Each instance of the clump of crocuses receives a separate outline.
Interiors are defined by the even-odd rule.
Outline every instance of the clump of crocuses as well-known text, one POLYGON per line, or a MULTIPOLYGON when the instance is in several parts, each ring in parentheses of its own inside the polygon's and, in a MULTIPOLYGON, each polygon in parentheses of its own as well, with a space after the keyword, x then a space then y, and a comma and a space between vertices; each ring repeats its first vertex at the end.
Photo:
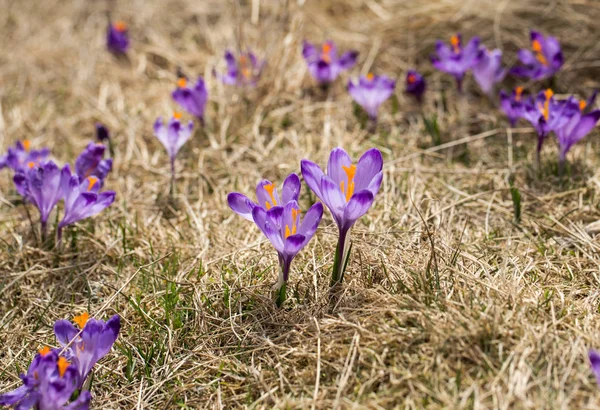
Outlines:
POLYGON ((357 82, 350 80, 348 84, 348 91, 356 103, 358 103, 367 113, 371 121, 376 122, 377 120, 379 106, 389 98, 393 94, 395 86, 395 81, 384 75, 378 76, 370 73, 365 76, 360 76, 357 82))
POLYGON ((120 319, 117 314, 106 322, 89 318, 89 314, 85 313, 74 318, 80 329, 75 328, 71 323, 65 320, 58 320, 54 326, 55 335, 62 349, 52 349, 48 347, 41 348, 32 361, 26 373, 20 375, 23 385, 13 391, 0 395, 0 406, 8 406, 18 410, 30 409, 49 410, 88 410, 91 400, 90 385, 85 383, 87 378, 95 363, 109 352, 119 333, 120 327, 120 319), (72 396, 77 398, 71 401, 72 396))
POLYGON ((320 84, 325 85, 331 83, 339 76, 341 72, 345 71, 351 68, 357 63, 358 52, 353 50, 346 52, 339 57, 337 48, 334 42, 330 40, 324 43, 319 47, 312 44, 307 41, 304 41, 302 54, 308 66, 308 69, 313 78, 317 80, 320 84))
POLYGON ((531 44, 531 50, 527 49, 521 49, 518 54, 519 59, 523 66, 514 67, 511 71, 512 74, 534 80, 540 80, 552 77, 563 66, 563 56, 559 42, 554 36, 545 36, 538 32, 533 30, 530 32, 531 44))
POLYGON ((221 75, 215 72, 215 74, 225 85, 248 86, 255 86, 260 78, 264 64, 264 60, 259 60, 251 50, 241 53, 236 57, 233 52, 226 50, 224 57, 227 67, 227 72, 221 75))
POLYGON ((228 203, 231 209, 242 217, 254 222, 269 240, 277 251, 280 271, 278 281, 274 288, 279 291, 276 302, 279 307, 285 301, 287 284, 293 259, 308 243, 314 235, 321 220, 323 212, 323 207, 321 203, 316 203, 310 207, 303 217, 297 201, 300 193, 301 186, 299 177, 292 173, 284 181, 281 192, 281 196, 273 183, 267 180, 260 181, 256 188, 257 203, 240 193, 234 192, 228 195, 228 203))
POLYGON ((204 124, 204 115, 208 98, 208 91, 204 80, 202 77, 198 77, 196 83, 190 85, 188 80, 185 77, 181 77, 177 82, 177 89, 172 94, 173 100, 183 108, 187 112, 198 119, 203 126, 204 124))
POLYGON ((440 40, 436 41, 436 55, 431 55, 431 61, 434 67, 439 70, 452 75, 456 79, 458 91, 462 91, 462 85, 465 74, 478 63, 481 57, 479 48, 480 44, 480 37, 473 37, 464 48, 462 42, 462 38, 460 34, 456 34, 451 37, 450 41, 450 45, 447 45, 440 40))
POLYGON ((335 256, 331 283, 332 287, 342 282, 350 252, 350 230, 358 219, 367 213, 372 205, 381 185, 383 176, 383 160, 380 151, 374 148, 365 152, 355 165, 346 151, 341 148, 336 148, 331 152, 326 175, 317 164, 305 159, 301 161, 302 174, 307 184, 316 195, 329 209, 338 227, 339 235, 335 256))
POLYGON ((166 149, 169 156, 171 169, 171 196, 174 196, 175 184, 174 186, 176 172, 175 165, 176 156, 181 148, 189 139, 192 133, 193 127, 193 122, 189 121, 186 125, 181 123, 181 113, 174 113, 173 116, 165 126, 162 117, 159 117, 154 124, 154 134, 166 149))
POLYGON ((426 89, 426 83, 422 75, 415 70, 409 70, 406 75, 405 80, 405 92, 411 95, 416 99, 419 104, 421 104, 423 100, 423 96, 426 89))
POLYGON ((30 140, 24 140, 22 141, 17 141, 14 147, 9 147, 6 154, 0 156, 0 170, 7 167, 16 172, 25 169, 30 163, 37 164, 43 161, 51 154, 49 149, 45 147, 40 149, 32 149, 30 140))
POLYGON ((122 55, 127 53, 130 44, 129 35, 128 29, 126 23, 122 21, 117 21, 113 23, 111 21, 107 29, 106 40, 106 45, 108 50, 114 54, 118 55, 122 55))

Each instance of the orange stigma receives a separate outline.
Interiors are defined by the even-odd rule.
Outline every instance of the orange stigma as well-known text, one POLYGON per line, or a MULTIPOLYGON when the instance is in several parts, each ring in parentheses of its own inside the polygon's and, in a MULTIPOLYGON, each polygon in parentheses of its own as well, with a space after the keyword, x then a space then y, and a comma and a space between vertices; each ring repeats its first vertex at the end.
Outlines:
POLYGON ((35 166, 35 162, 28 162, 27 165, 29 168, 33 168, 35 166))
POLYGON ((185 88, 187 84, 187 82, 186 78, 182 77, 178 79, 177 84, 179 88, 185 88))
POLYGON ((544 93, 545 97, 545 101, 543 105, 539 105, 539 109, 543 116, 546 121, 549 119, 549 115, 550 105, 549 107, 550 100, 553 96, 554 94, 552 90, 551 89, 547 89, 544 93))
POLYGON ((349 201, 352 196, 354 192, 355 185, 353 180, 356 172, 356 165, 353 164, 347 167, 342 164, 342 168, 347 176, 348 182, 348 186, 346 191, 344 181, 341 181, 340 186, 342 193, 344 193, 347 201, 349 201))
POLYGON ((28 152, 30 151, 31 143, 30 141, 26 139, 25 141, 24 139, 22 143, 25 151, 28 152))
POLYGON ((322 53, 321 57, 326 63, 330 63, 331 59, 331 58, 330 54, 332 50, 332 46, 328 43, 324 43, 322 46, 322 53))
POLYGON ((372 81, 374 78, 374 74, 370 72, 369 72, 366 77, 368 79, 366 80, 372 81))
POLYGON ((544 93, 547 101, 552 98, 554 94, 552 89, 548 88, 549 89, 546 89, 544 93))
POLYGON ((520 101, 522 96, 523 91, 523 87, 519 86, 515 88, 515 99, 516 101, 520 101))
POLYGON ((58 370, 59 370, 59 374, 61 378, 65 376, 64 375, 67 369, 70 364, 67 360, 67 359, 62 356, 60 356, 57 362, 58 370))
POLYGON ((291 232, 288 225, 286 225, 285 235, 285 239, 286 239, 291 235, 292 235, 296 234, 297 230, 297 218, 301 211, 297 209, 292 208, 291 212, 292 214, 292 227, 291 232))
POLYGON ((455 53, 459 53, 460 51, 460 38, 457 36, 459 35, 453 35, 450 40, 453 50, 455 53))
POLYGON ((248 60, 248 59, 245 54, 244 56, 243 54, 239 56, 239 64, 243 65, 247 64, 248 60))
POLYGON ((535 53, 536 57, 537 60, 542 64, 546 66, 548 65, 548 63, 543 53, 543 51, 541 43, 537 40, 533 40, 532 43, 532 48, 535 53))
POLYGON ((45 356, 49 353, 50 353, 51 349, 47 346, 44 346, 43 348, 38 351, 40 355, 45 356))
POLYGON ((182 116, 183 115, 179 112, 173 112, 173 118, 177 119, 175 120, 180 120, 182 116))
POLYGON ((277 202, 274 196, 274 191, 275 187, 274 184, 268 184, 263 187, 270 197, 272 202, 272 205, 266 201, 265 205, 267 209, 268 210, 273 206, 277 206, 277 202))
POLYGON ((585 109, 587 106, 587 102, 584 100, 582 100, 579 103, 579 105, 580 111, 586 110, 585 109))
POLYGON ((127 25, 125 22, 121 21, 116 21, 113 25, 114 29, 119 32, 125 32, 127 29, 127 25))
POLYGON ((82 330, 90 317, 89 313, 85 312, 80 315, 74 317, 73 320, 82 330))
POLYGON ((95 185, 98 182, 98 178, 93 176, 89 176, 91 177, 88 177, 88 186, 87 190, 90 191, 95 185))
POLYGON ((409 74, 407 78, 407 82, 410 84, 412 84, 416 82, 416 76, 413 74, 409 74))

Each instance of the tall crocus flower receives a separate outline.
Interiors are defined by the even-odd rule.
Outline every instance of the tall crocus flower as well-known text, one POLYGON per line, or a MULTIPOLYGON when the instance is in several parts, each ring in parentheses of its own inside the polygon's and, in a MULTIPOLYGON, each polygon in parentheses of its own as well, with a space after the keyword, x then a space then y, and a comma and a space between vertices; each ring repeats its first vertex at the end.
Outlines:
POLYGON ((78 157, 75 162, 75 172, 81 179, 93 176, 99 179, 100 184, 102 184, 106 178, 108 174, 112 169, 113 160, 110 158, 104 160, 104 155, 106 148, 103 144, 90 142, 78 157))
POLYGON ((322 44, 319 49, 307 41, 303 42, 303 56, 307 64, 310 74, 321 84, 327 84, 332 82, 338 77, 340 73, 351 68, 357 63, 358 52, 353 50, 346 52, 338 57, 337 48, 333 41, 329 40, 322 44))
POLYGON ((507 72, 507 71, 502 65, 502 51, 498 49, 491 51, 482 46, 479 53, 480 53, 479 60, 473 67, 473 75, 476 81, 484 93, 491 97, 493 93, 495 85, 503 80, 507 72))
POLYGON ((511 71, 512 74, 534 80, 539 80, 551 77, 560 69, 563 63, 563 57, 559 41, 555 37, 549 36, 545 36, 536 31, 532 30, 530 34, 531 40, 531 50, 525 49, 521 49, 518 54, 519 59, 524 66, 514 67, 511 71))
POLYGON ((101 320, 90 318, 89 313, 84 313, 76 317, 72 320, 78 325, 79 329, 67 320, 60 320, 55 322, 54 329, 57 340, 62 347, 66 348, 65 353, 67 359, 71 360, 75 366, 77 373, 77 387, 81 388, 94 365, 102 358, 109 353, 118 336, 120 329, 120 319, 119 315, 115 315, 105 322, 101 320))
POLYGON ((314 236, 323 214, 323 207, 321 203, 313 204, 302 218, 300 209, 296 201, 300 191, 300 182, 297 174, 292 174, 284 181, 281 198, 272 182, 264 180, 259 183, 256 189, 258 203, 255 203, 242 194, 233 192, 228 195, 228 203, 232 210, 243 217, 255 223, 275 248, 278 254, 280 269, 279 279, 275 287, 278 291, 277 305, 280 306, 285 300, 286 291, 292 260, 310 240, 314 236))
POLYGON ((431 56, 431 60, 434 67, 439 70, 445 72, 454 76, 457 82, 458 89, 462 91, 462 82, 467 71, 477 64, 481 56, 479 52, 480 41, 479 37, 473 37, 463 49, 462 44, 462 38, 460 34, 456 34, 450 38, 450 46, 446 45, 440 39, 436 43, 436 55, 431 56))
POLYGON ((383 175, 382 171, 383 161, 380 151, 373 148, 364 153, 355 166, 350 157, 342 148, 336 148, 331 152, 327 168, 327 174, 324 174, 320 167, 314 163, 305 159, 301 161, 301 168, 304 179, 310 188, 329 209, 338 227, 339 237, 335 258, 332 277, 332 286, 342 282, 349 251, 350 244, 348 235, 355 222, 369 210, 380 187, 383 175))
POLYGON ((589 350, 588 355, 589 360, 592 371, 596 379, 598 385, 600 386, 600 353, 597 351, 593 350, 589 350))
POLYGON ((106 45, 109 51, 115 54, 124 54, 128 51, 130 43, 128 29, 126 23, 122 21, 117 21, 113 23, 109 23, 107 31, 106 40, 106 45))
POLYGON ((523 87, 517 86, 512 92, 510 96, 503 90, 500 91, 500 104, 502 109, 507 116, 509 120, 511 127, 515 127, 517 120, 523 116, 525 101, 523 95, 523 87))
POLYGON ((13 178, 18 192, 38 208, 40 215, 42 238, 44 240, 46 236, 48 218, 51 212, 59 201, 63 198, 63 192, 61 188, 63 181, 70 177, 70 168, 66 164, 61 171, 52 160, 40 165, 30 163, 27 170, 17 172, 13 178))
POLYGON ((231 51, 227 50, 224 56, 227 66, 227 72, 222 75, 218 75, 218 77, 224 84, 242 86, 255 86, 259 79, 264 65, 264 60, 259 60, 251 50, 240 54, 237 58, 231 51))
POLYGON ((62 229, 67 226, 97 214, 109 206, 114 202, 116 193, 112 191, 98 192, 101 186, 100 179, 94 176, 90 176, 82 180, 78 175, 71 175, 70 170, 67 169, 66 174, 62 179, 61 184, 62 196, 64 199, 64 214, 62 219, 57 228, 57 238, 59 242, 62 238, 62 229))
POLYGON ((208 99, 208 92, 203 78, 199 76, 195 85, 190 86, 187 79, 182 77, 178 80, 177 84, 178 88, 172 93, 173 100, 183 108, 187 112, 200 120, 201 124, 204 124, 204 115, 206 106, 208 99))
POLYGON ((414 96, 419 103, 422 103, 423 97, 426 87, 426 82, 421 74, 414 70, 409 70, 406 75, 405 82, 405 92, 414 96))
POLYGON ((175 162, 178 152, 181 148, 189 139, 192 133, 193 127, 193 122, 190 120, 186 126, 180 122, 181 117, 181 113, 174 113, 173 116, 165 126, 162 117, 159 117, 154 124, 154 134, 156 136, 166 149, 170 159, 171 171, 171 193, 174 194, 175 168, 175 162))
POLYGON ((91 398, 90 391, 82 391, 76 400, 67 405, 71 397, 78 387, 78 374, 76 366, 70 363, 64 356, 60 356, 57 350, 46 347, 40 350, 31 363, 26 374, 20 376, 23 382, 22 386, 10 392, 0 395, 0 406, 9 406, 16 410, 36 409, 41 410, 88 410, 91 398))
POLYGON ((348 86, 348 91, 354 100, 365 109, 372 121, 377 121, 378 110, 379 106, 393 94, 395 86, 395 81, 384 75, 380 76, 376 76, 370 73, 366 76, 361 76, 357 82, 349 81, 348 86))
POLYGON ((37 164, 46 160, 50 153, 49 148, 43 148, 38 150, 34 149, 31 149, 31 142, 27 139, 22 141, 17 141, 14 147, 10 147, 5 155, 0 155, 0 169, 7 167, 15 171, 20 171, 25 169, 27 165, 33 163, 37 164))
POLYGON ((600 118, 600 110, 594 110, 588 113, 584 113, 588 103, 584 100, 579 101, 572 97, 563 103, 572 106, 565 110, 574 112, 563 125, 555 129, 555 133, 559 144, 559 173, 561 176, 563 172, 566 155, 573 145, 581 140, 592 131, 600 118))

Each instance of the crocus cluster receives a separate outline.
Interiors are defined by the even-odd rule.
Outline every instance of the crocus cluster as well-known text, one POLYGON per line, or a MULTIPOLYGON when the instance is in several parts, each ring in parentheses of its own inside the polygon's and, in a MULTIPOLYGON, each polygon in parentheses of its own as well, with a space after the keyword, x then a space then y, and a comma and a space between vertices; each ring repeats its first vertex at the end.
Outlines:
POLYGON ((60 320, 55 323, 54 330, 57 340, 61 347, 52 349, 48 347, 42 348, 34 357, 26 373, 20 375, 23 385, 10 392, 0 395, 0 406, 9 406, 17 410, 33 409, 46 410, 86 410, 90 407, 91 393, 85 383, 95 364, 110 351, 112 346, 116 340, 120 329, 120 318, 117 314, 105 322, 101 320, 92 319, 85 313, 74 318, 79 328, 75 327, 72 323, 66 320, 60 320), (71 401, 72 396, 77 398, 71 401))
POLYGON ((42 240, 46 239, 48 220, 50 215, 60 201, 64 199, 64 215, 57 227, 57 239, 61 240, 63 227, 67 226, 97 214, 112 203, 116 197, 114 191, 99 192, 108 174, 112 168, 112 159, 104 159, 105 146, 101 144, 90 143, 78 157, 75 163, 75 173, 68 164, 61 168, 53 161, 48 159, 49 152, 47 148, 39 150, 31 150, 29 141, 17 142, 16 148, 9 148, 8 153, 2 157, 2 164, 10 168, 15 172, 13 179, 17 192, 28 202, 34 205, 39 210, 42 236, 42 240))
MULTIPOLYGON (((372 205, 382 181, 382 154, 375 148, 364 153, 355 166, 350 157, 342 148, 336 148, 331 152, 326 174, 314 163, 308 160, 301 160, 301 169, 305 182, 315 194, 329 209, 338 227, 339 238, 334 261, 331 286, 338 285, 342 281, 350 250, 349 232, 357 220, 365 214, 372 205)), ((302 219, 298 201, 301 185, 299 177, 292 172, 284 181, 280 196, 274 184, 267 180, 260 181, 256 188, 257 202, 253 201, 243 194, 235 192, 228 194, 228 204, 234 212, 247 219, 254 222, 270 241, 277 251, 280 268, 279 280, 274 288, 279 289, 277 304, 283 303, 292 260, 314 235, 321 220, 324 206, 318 202, 311 206, 302 219)))
POLYGON ((214 75, 221 80, 223 84, 239 86, 255 86, 260 78, 265 62, 264 60, 259 60, 251 50, 241 53, 237 57, 230 50, 226 50, 224 57, 227 68, 227 72, 221 75, 213 71, 214 75))
POLYGON ((308 71, 319 84, 326 85, 336 80, 341 73, 351 68, 357 63, 358 52, 353 50, 346 52, 339 57, 337 47, 333 41, 329 40, 318 47, 304 40, 302 53, 308 67, 308 71))

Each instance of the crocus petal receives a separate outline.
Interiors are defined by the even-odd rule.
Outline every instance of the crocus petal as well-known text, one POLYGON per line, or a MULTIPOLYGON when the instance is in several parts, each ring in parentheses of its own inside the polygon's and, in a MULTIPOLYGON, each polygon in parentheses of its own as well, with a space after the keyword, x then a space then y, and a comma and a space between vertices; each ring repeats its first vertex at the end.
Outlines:
POLYGON ((347 183, 347 175, 345 171, 344 172, 344 167, 348 168, 352 165, 352 161, 350 157, 346 151, 340 147, 336 147, 331 151, 327 167, 327 175, 339 186, 342 181, 346 181, 344 182, 347 183))
POLYGON ((76 400, 71 403, 65 407, 65 410, 88 410, 89 408, 90 403, 91 399, 91 393, 88 391, 83 391, 76 400))
POLYGON ((358 52, 356 51, 348 51, 341 55, 338 62, 341 68, 345 70, 352 68, 356 63, 358 56, 358 52))
POLYGON ((257 207, 252 211, 253 219, 255 223, 279 253, 282 253, 284 249, 284 243, 280 233, 280 230, 275 226, 267 215, 267 212, 263 208, 257 207))
POLYGON ((284 257, 289 261, 295 257, 297 253, 301 250, 306 243, 305 239, 306 239, 304 235, 298 234, 294 234, 296 235, 291 235, 285 239, 285 243, 283 253, 284 257))
POLYGON ((62 347, 67 346, 76 336, 79 332, 77 328, 68 320, 57 320, 54 325, 54 332, 57 340, 62 347))
POLYGON ((96 346, 97 351, 96 353, 100 358, 104 356, 109 352, 117 338, 120 331, 120 315, 113 315, 104 325, 101 333, 98 339, 96 346))
POLYGON ((16 389, 7 393, 0 395, 0 406, 10 406, 15 404, 23 399, 31 390, 28 386, 23 385, 16 389))
POLYGON ((274 206, 278 206, 282 205, 276 188, 275 188, 273 183, 270 181, 265 179, 260 181, 257 185, 256 190, 256 194, 259 205, 264 208, 268 209, 274 206))
POLYGON ((303 51, 302 49, 303 57, 307 60, 312 61, 318 59, 318 53, 316 47, 312 44, 305 40, 303 43, 303 51))
POLYGON ((322 200, 331 212, 338 225, 341 224, 344 214, 344 209, 346 205, 346 199, 339 186, 332 179, 327 176, 323 176, 321 179, 321 191, 323 195, 322 200))
POLYGON ((592 370, 596 378, 598 385, 600 385, 600 353, 594 350, 589 350, 588 355, 589 359, 592 370))
POLYGON ((537 63, 537 61, 531 50, 521 49, 518 53, 518 57, 521 62, 526 65, 533 65, 537 63))
POLYGON ((309 208, 309 209, 304 216, 301 224, 298 228, 298 233, 304 235, 307 243, 315 233, 322 218, 323 212, 323 206, 319 201, 309 208))
POLYGON ((364 190, 354 194, 350 199, 344 211, 344 220, 349 221, 353 224, 356 220, 363 216, 369 210, 373 203, 374 199, 373 193, 367 190, 364 190))
POLYGON ((234 192, 228 194, 227 200, 230 207, 234 212, 248 220, 253 221, 252 214, 253 209, 258 205, 252 201, 246 196, 240 193, 234 192))
POLYGON ((301 186, 300 179, 296 173, 292 173, 285 179, 283 185, 282 189, 281 198, 284 204, 289 202, 293 200, 293 201, 297 201, 300 193, 301 186))
POLYGON ((319 199, 323 199, 321 191, 321 179, 324 174, 320 167, 316 164, 308 160, 304 159, 301 162, 301 172, 304 179, 306 183, 319 199))
POLYGON ((600 118, 600 110, 597 110, 583 116, 573 130, 570 138, 574 144, 584 138, 595 127, 597 123, 600 118))
POLYGON ((275 227, 280 228, 282 227, 285 210, 285 208, 290 204, 286 204, 286 206, 285 207, 281 206, 277 206, 272 208, 267 211, 267 216, 268 220, 270 220, 275 227))
POLYGON ((367 188, 370 184, 373 178, 382 170, 383 164, 383 160, 381 152, 377 148, 373 148, 366 151, 359 160, 356 167, 356 172, 354 180, 355 186, 355 192, 361 191, 367 188))

